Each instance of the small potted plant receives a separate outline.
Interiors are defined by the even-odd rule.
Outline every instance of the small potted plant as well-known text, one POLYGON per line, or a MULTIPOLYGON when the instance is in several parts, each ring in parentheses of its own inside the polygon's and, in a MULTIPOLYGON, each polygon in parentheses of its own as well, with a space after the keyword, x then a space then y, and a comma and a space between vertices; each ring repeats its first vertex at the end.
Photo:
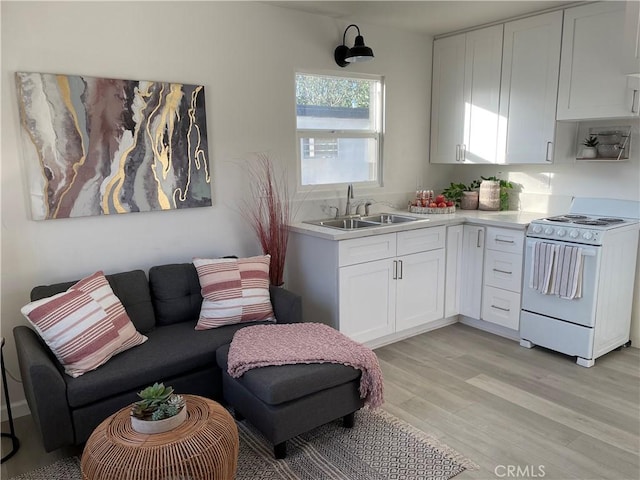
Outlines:
POLYGON ((597 147, 599 143, 597 136, 593 135, 589 135, 581 144, 585 147, 582 149, 581 156, 583 158, 597 158, 597 147))
POLYGON ((442 193, 446 198, 454 202, 456 206, 458 206, 462 209, 478 209, 478 189, 481 181, 475 180, 468 185, 461 183, 455 183, 451 182, 450 186, 445 189, 442 193))
POLYGON ((131 410, 131 417, 132 427, 136 432, 145 434, 160 433, 168 431, 180 425, 186 418, 187 411, 183 397, 173 393, 173 388, 169 386, 165 387, 163 383, 156 383, 148 387, 137 393, 141 399, 133 404, 131 410))

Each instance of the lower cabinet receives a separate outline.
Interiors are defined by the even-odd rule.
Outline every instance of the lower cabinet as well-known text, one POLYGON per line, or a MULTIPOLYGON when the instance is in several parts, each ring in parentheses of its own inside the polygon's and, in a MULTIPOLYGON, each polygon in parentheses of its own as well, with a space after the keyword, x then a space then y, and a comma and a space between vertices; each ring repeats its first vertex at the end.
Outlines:
POLYGON ((513 330, 519 330, 523 261, 524 231, 492 227, 488 227, 484 265, 481 319, 513 330))
MULTIPOLYGON (((426 325, 430 322, 442 319, 444 315, 445 261, 445 226, 396 233, 396 251, 387 250, 387 258, 339 267, 339 330, 355 340, 361 342, 367 342, 397 332, 426 325)), ((380 240, 375 237, 364 237, 353 241, 345 240, 357 246, 358 251, 366 250, 368 245, 380 245, 380 240)), ((343 243, 341 252, 349 252, 351 244, 343 243)), ((351 261, 345 257, 340 263, 351 261)))
POLYGON ((460 297, 460 314, 477 319, 481 317, 484 247, 485 231, 485 227, 473 225, 464 225, 463 230, 461 268, 460 297))
POLYGON ((445 316, 454 315, 454 305, 459 305, 458 313, 472 319, 481 320, 514 330, 519 328, 524 239, 524 232, 520 230, 472 225, 463 225, 458 257, 454 257, 453 248, 457 242, 458 230, 448 231, 447 254, 447 282, 445 316), (458 298, 456 299, 449 289, 453 285, 457 285, 458 298), (454 262, 460 262, 458 267, 454 262))

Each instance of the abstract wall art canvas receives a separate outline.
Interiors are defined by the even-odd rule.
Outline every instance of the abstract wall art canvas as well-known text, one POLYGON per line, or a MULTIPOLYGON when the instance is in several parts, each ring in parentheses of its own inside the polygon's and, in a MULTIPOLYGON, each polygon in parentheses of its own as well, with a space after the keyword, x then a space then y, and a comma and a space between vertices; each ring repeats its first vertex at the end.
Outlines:
POLYGON ((122 80, 82 76, 18 72, 16 76, 22 135, 33 218, 38 220, 210 206, 212 202, 203 86, 161 82, 122 80))

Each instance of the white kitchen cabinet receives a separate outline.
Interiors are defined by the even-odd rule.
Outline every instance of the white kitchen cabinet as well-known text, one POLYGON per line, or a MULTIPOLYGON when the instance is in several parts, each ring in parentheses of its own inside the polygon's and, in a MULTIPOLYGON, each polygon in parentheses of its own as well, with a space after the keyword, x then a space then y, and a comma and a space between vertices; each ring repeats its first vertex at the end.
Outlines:
POLYGON ((460 146, 464 140, 464 103, 465 59, 465 34, 435 40, 433 44, 432 91, 431 116, 431 134, 430 163, 455 163, 460 162, 460 146))
POLYGON ((495 163, 497 152, 497 141, 500 92, 500 68, 501 64, 503 25, 496 25, 467 33, 435 40, 433 50, 432 109, 431 122, 431 163, 495 163))
POLYGON ((343 267, 339 269, 339 314, 341 319, 349 319, 349 321, 340 321, 339 330, 346 335, 359 341, 363 342, 388 335, 395 331, 396 283, 394 279, 395 274, 394 263, 386 259, 343 267))
POLYGON ((625 2, 600 2, 570 8, 565 10, 562 44, 562 56, 558 94, 557 120, 577 120, 631 117, 638 116, 638 85, 640 78, 626 76, 627 56, 630 48, 637 48, 637 38, 625 40, 625 2), (635 41, 635 45, 625 46, 635 41))
POLYGON ((395 330, 400 331, 424 325, 444 317, 445 262, 445 249, 440 249, 403 256, 397 258, 396 293, 396 313, 395 330))
POLYGON ((634 0, 630 0, 625 3, 624 49, 623 56, 623 74, 640 76, 640 1, 634 0))
POLYGON ((473 225, 463 225, 462 251, 460 293, 460 314, 477 319, 481 317, 484 247, 485 227, 473 225))
POLYGON ((509 22, 504 25, 504 39, 502 61, 502 78, 500 94, 500 114, 498 144, 498 163, 515 164, 531 164, 552 162, 555 130, 557 92, 560 61, 560 51, 562 27, 562 12, 558 11, 509 22))
POLYGON ((446 249, 445 294, 445 305, 444 318, 460 314, 460 306, 462 275, 462 259, 463 237, 463 225, 447 226, 446 249))
POLYGON ((302 296, 305 321, 318 322, 331 325, 358 342, 374 342, 386 336, 405 331, 418 330, 432 322, 444 319, 445 248, 446 226, 424 228, 336 241, 292 232, 289 239, 287 287, 302 296))
POLYGON ((484 264, 482 295, 481 319, 517 331, 519 327, 523 264, 524 231, 493 227, 488 227, 484 264))

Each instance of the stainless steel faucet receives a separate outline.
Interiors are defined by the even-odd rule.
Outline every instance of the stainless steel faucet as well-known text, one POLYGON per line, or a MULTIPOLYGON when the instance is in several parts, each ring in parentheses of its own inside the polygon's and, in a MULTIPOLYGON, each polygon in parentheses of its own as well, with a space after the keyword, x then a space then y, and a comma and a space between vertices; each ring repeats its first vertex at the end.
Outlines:
POLYGON ((347 192, 347 196, 345 212, 345 216, 346 216, 350 215, 351 205, 350 199, 354 199, 353 186, 354 185, 350 184, 348 186, 347 192))

